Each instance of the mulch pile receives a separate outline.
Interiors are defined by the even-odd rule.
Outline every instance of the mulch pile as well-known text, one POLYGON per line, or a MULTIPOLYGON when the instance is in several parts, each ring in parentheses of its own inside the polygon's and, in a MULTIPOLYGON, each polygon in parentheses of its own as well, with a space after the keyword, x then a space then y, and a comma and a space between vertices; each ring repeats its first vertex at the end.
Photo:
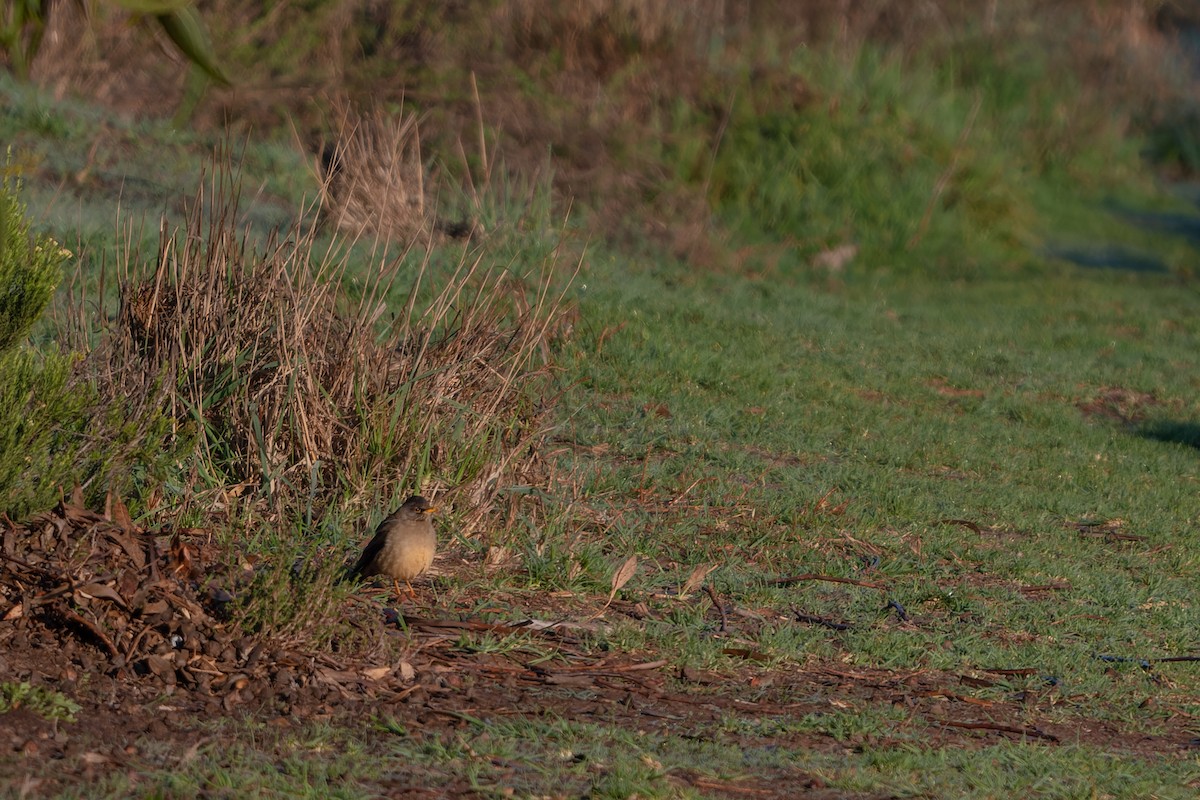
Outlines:
POLYGON ((96 696, 98 675, 127 711, 171 697, 170 706, 223 714, 239 708, 295 717, 326 715, 404 702, 419 706, 449 695, 466 702, 483 700, 465 685, 479 678, 497 690, 484 704, 506 702, 505 686, 600 686, 617 675, 657 671, 666 661, 638 662, 627 655, 589 654, 575 647, 578 625, 500 624, 469 619, 421 618, 354 597, 337 613, 380 637, 393 637, 396 648, 345 652, 248 635, 230 617, 236 593, 253 579, 253 568, 234 563, 198 529, 144 530, 134 524, 120 501, 110 497, 106 513, 88 510, 79 495, 19 525, 3 517, 0 574, 0 681, 41 682, 75 697, 83 674, 96 696), (543 662, 530 667, 519 659, 496 659, 457 645, 466 636, 506 636, 525 632, 558 652, 557 669, 543 662))
POLYGON ((319 712, 351 696, 373 696, 375 692, 400 689, 414 677, 410 667, 377 668, 333 658, 327 653, 305 653, 265 638, 246 635, 228 620, 237 587, 249 580, 244 568, 223 563, 217 549, 204 541, 203 530, 142 530, 132 523, 121 501, 110 499, 108 513, 90 511, 78 496, 19 525, 5 519, 0 557, 0 653, 0 680, 44 679, 70 688, 82 673, 102 674, 126 684, 135 695, 150 698, 186 691, 228 711, 248 703, 290 713, 296 703, 319 712))

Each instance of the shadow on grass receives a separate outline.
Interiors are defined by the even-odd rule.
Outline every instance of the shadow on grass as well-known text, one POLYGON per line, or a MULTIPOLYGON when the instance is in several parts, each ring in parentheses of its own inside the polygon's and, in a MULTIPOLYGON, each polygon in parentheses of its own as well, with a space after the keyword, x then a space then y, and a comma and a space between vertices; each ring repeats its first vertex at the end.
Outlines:
MULTIPOLYGON (((1059 243, 1051 243, 1043 249, 1044 256, 1069 262, 1081 267, 1115 269, 1143 273, 1166 273, 1170 271, 1168 265, 1158 255, 1133 247, 1112 243, 1082 245, 1059 243)), ((1182 212, 1143 211, 1112 200, 1101 207, 1110 218, 1145 232, 1162 233, 1182 238, 1194 247, 1200 247, 1200 215, 1182 212)), ((1192 201, 1200 206, 1200 192, 1192 201)))
POLYGON ((1089 247, 1053 246, 1045 247, 1043 252, 1048 257, 1065 261, 1086 268, 1102 268, 1119 269, 1142 273, 1168 273, 1170 268, 1160 259, 1153 255, 1117 245, 1105 245, 1089 247))
POLYGON ((1200 449, 1200 423, 1168 420, 1143 423, 1137 430, 1137 435, 1153 440, 1170 443, 1181 444, 1200 449))
MULTIPOLYGON (((1109 202, 1106 206, 1110 214, 1137 228, 1147 231, 1161 232, 1182 237, 1194 246, 1200 246, 1200 216, 1193 213, 1180 212, 1146 211, 1128 206, 1119 202, 1109 202)), ((1193 190, 1186 193, 1193 195, 1188 199, 1195 205, 1200 206, 1200 194, 1193 190)))

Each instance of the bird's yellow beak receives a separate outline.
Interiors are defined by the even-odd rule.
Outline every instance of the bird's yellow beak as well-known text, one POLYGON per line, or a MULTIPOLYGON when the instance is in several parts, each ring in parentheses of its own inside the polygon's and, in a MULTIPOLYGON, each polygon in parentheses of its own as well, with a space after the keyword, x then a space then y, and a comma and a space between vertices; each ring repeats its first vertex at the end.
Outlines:
POLYGON ((423 510, 423 513, 428 514, 432 514, 437 511, 438 511, 438 507, 430 507, 423 510))

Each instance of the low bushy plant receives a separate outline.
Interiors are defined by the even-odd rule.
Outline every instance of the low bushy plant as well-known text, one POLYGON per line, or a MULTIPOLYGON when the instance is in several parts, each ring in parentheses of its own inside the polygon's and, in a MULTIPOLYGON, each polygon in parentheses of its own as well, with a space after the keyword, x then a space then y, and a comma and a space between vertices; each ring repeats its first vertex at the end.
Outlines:
POLYGON ((32 234, 24 208, 19 199, 20 181, 10 173, 15 172, 10 152, 0 184, 0 352, 8 352, 25 337, 47 306, 62 277, 62 265, 71 254, 50 237, 32 234))
POLYGON ((51 237, 34 233, 19 198, 20 181, 6 176, 0 186, 0 510, 16 518, 47 507, 76 484, 85 487, 85 496, 96 502, 106 491, 129 492, 144 484, 148 475, 162 476, 174 458, 170 443, 183 440, 170 435, 161 408, 102 402, 89 377, 75 374, 76 357, 53 346, 39 352, 22 343, 49 304, 62 275, 62 266, 72 255, 51 237))

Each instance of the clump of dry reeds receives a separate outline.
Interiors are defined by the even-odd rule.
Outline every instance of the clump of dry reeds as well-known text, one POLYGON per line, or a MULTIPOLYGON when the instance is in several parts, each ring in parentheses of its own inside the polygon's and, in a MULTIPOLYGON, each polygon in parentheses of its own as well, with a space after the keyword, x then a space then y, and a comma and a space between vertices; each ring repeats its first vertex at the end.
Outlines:
POLYGON ((255 250, 237 226, 237 191, 227 173, 219 172, 199 196, 183 230, 163 229, 156 260, 145 270, 139 253, 127 251, 120 266, 120 305, 84 364, 113 402, 161 404, 197 439, 198 471, 214 489, 260 489, 257 498, 276 511, 324 506, 331 498, 362 506, 381 493, 388 498, 403 486, 444 495, 447 490, 467 490, 475 523, 488 514, 499 488, 535 468, 545 423, 549 341, 555 334, 563 295, 551 292, 554 264, 545 263, 522 275, 466 249, 454 268, 437 274, 428 256, 419 264, 383 255, 365 273, 345 256, 315 250, 313 229, 299 227, 255 250))
POLYGON ((367 112, 360 112, 341 102, 338 112, 339 118, 337 139, 324 144, 320 154, 321 204, 324 215, 334 228, 351 237, 379 237, 400 242, 426 241, 445 237, 462 238, 471 234, 473 225, 469 222, 446 222, 438 218, 433 200, 427 189, 428 181, 422 155, 418 116, 410 112, 389 113, 377 108, 367 112))
POLYGON ((341 131, 337 142, 326 143, 321 154, 322 209, 334 227, 353 237, 376 234, 392 239, 407 241, 429 233, 429 220, 426 212, 425 171, 422 160, 417 118, 415 114, 388 115, 379 111, 354 117, 347 110, 342 113, 341 131))

